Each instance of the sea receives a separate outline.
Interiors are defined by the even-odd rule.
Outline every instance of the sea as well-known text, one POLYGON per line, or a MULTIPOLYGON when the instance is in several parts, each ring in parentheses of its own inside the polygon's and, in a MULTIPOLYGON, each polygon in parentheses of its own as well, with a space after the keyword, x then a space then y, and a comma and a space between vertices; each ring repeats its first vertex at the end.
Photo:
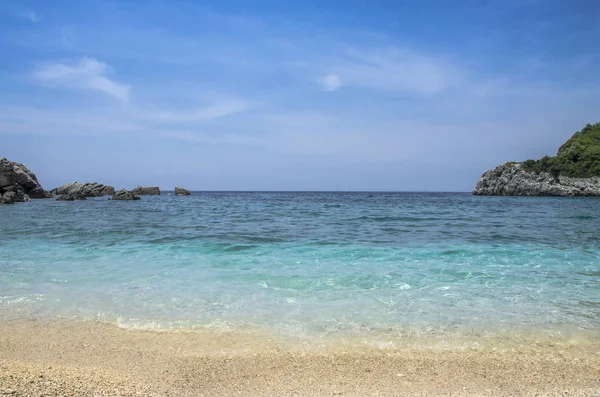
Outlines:
POLYGON ((335 339, 383 347, 412 345, 470 347, 492 340, 516 340, 515 335, 536 335, 543 340, 597 337, 600 329, 600 198, 480 197, 465 193, 309 192, 195 192, 187 198, 164 192, 159 196, 142 196, 141 201, 112 201, 105 197, 67 203, 48 199, 0 207, 0 321, 64 319, 107 323, 130 329, 171 330, 208 329, 226 332, 259 330, 302 343, 326 344, 335 339))

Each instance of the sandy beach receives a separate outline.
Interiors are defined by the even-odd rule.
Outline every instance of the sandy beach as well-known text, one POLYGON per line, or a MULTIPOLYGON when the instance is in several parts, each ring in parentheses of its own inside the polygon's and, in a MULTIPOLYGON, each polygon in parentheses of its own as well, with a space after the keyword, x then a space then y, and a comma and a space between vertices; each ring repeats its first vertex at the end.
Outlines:
POLYGON ((237 332, 202 330, 170 332, 127 330, 110 325, 87 322, 62 322, 17 321, 1 323, 0 331, 0 395, 72 395, 267 396, 376 396, 543 395, 600 396, 600 352, 598 343, 579 344, 547 343, 542 346, 516 348, 424 349, 385 349, 333 344, 326 348, 298 347, 256 332, 237 332))

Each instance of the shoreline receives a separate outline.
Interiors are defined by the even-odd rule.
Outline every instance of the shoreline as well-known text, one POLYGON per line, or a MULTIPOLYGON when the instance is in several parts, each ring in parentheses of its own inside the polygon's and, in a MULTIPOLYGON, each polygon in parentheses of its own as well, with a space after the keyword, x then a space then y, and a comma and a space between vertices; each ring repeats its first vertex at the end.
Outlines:
POLYGON ((19 320, 0 323, 0 391, 17 395, 65 395, 192 395, 215 396, 242 395, 254 396, 399 395, 564 395, 600 395, 600 340, 595 339, 586 344, 547 341, 539 346, 503 347, 499 345, 467 349, 445 348, 432 349, 412 347, 408 344, 400 348, 371 347, 364 345, 332 343, 323 349, 286 343, 266 333, 205 330, 165 331, 132 330, 95 322, 56 320, 49 321, 19 320))

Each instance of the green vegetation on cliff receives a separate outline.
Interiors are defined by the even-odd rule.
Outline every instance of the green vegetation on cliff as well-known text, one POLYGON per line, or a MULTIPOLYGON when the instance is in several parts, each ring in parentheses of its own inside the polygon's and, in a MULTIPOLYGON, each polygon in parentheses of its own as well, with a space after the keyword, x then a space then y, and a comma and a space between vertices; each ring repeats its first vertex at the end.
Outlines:
POLYGON ((556 156, 546 156, 538 160, 528 160, 522 163, 525 170, 535 172, 550 172, 554 177, 563 176, 582 178, 596 176, 600 176, 600 123, 586 125, 581 131, 577 132, 559 148, 556 156))

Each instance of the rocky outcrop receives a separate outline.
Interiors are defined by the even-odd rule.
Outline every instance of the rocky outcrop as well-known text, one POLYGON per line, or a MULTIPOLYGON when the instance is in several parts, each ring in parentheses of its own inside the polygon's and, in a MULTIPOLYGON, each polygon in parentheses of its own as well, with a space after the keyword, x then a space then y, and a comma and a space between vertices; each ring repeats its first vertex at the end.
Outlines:
POLYGON ((56 198, 57 201, 67 201, 82 200, 86 200, 88 199, 84 196, 66 195, 62 195, 56 198))
POLYGON ((29 201, 29 198, 48 198, 53 196, 45 191, 38 181, 34 173, 22 164, 10 161, 3 157, 0 161, 0 203, 10 204, 12 203, 29 201))
POLYGON ((187 190, 181 187, 175 187, 175 195, 180 196, 188 196, 192 194, 187 190))
POLYGON ((51 192, 56 195, 65 195, 77 197, 77 196, 90 197, 97 197, 115 194, 115 190, 113 186, 105 185, 96 182, 88 183, 83 184, 78 182, 73 182, 54 189, 51 192))
POLYGON ((124 189, 122 189, 114 194, 112 197, 112 200, 140 200, 140 197, 136 195, 131 192, 124 189))
POLYGON ((473 191, 474 195, 508 196, 600 196, 600 177, 580 178, 574 178, 563 176, 554 176, 546 172, 537 173, 524 170, 521 163, 507 163, 492 170, 488 170, 484 172, 473 191))
POLYGON ((136 195, 160 195, 160 190, 158 186, 143 187, 140 185, 130 191, 136 195))

